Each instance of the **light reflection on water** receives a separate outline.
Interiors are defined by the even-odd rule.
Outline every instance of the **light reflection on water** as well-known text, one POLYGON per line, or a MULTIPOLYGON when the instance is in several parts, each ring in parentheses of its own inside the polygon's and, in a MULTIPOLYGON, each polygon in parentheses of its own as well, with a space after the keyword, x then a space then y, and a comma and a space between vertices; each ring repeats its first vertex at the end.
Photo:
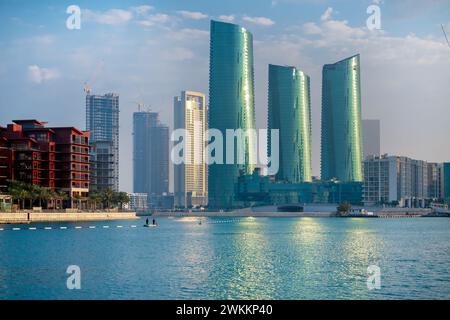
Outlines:
POLYGON ((70 229, 74 224, 53 224, 52 227, 69 226, 69 230, 3 231, 0 235, 0 298, 28 299, 111 299, 331 299, 450 298, 450 224, 448 219, 350 219, 328 218, 242 218, 238 221, 225 218, 205 218, 200 226, 197 219, 158 219, 160 228, 141 228, 142 222, 99 222, 76 224, 86 227, 81 230, 70 229), (82 291, 68 291, 65 286, 67 265, 78 264, 82 271, 82 291), (367 266, 377 264, 382 270, 382 290, 369 291, 366 286, 367 266), (109 224, 111 229, 100 229, 104 224, 109 224), (85 229, 90 225, 97 225, 96 229, 85 229), (138 224, 138 228, 128 228, 132 224, 138 224), (113 228, 119 224, 124 225, 121 229, 113 228))

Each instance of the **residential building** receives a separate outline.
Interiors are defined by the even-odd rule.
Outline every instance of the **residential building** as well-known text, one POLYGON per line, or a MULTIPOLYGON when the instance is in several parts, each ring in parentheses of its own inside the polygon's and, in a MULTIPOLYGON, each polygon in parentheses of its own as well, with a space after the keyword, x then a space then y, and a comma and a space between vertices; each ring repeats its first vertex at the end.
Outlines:
POLYGON ((147 194, 145 193, 128 193, 129 198, 129 202, 128 205, 129 209, 138 212, 147 212, 148 210, 148 203, 147 194))
MULTIPOLYGON (((300 182, 312 182, 311 150, 311 111, 310 80, 309 76, 293 67, 287 66, 269 65, 268 116, 268 141, 271 142, 271 130, 275 129, 279 130, 279 169, 276 175, 276 180, 295 183, 300 182)), ((268 149, 268 156, 271 156, 271 146, 269 142, 268 149)))
POLYGON ((87 90, 86 101, 86 130, 90 132, 91 142, 92 147, 91 150, 91 189, 100 192, 107 189, 111 189, 114 191, 119 191, 119 96, 113 93, 109 93, 104 95, 95 95, 87 90))
POLYGON ((13 161, 13 151, 9 145, 8 140, 1 134, 7 129, 0 126, 0 194, 6 194, 8 188, 7 181, 14 178, 13 161))
POLYGON ((407 157, 383 155, 379 157, 375 156, 368 157, 364 163, 364 203, 367 205, 374 205, 397 204, 402 207, 424 207, 435 198, 435 194, 430 194, 429 165, 426 161, 412 159, 407 157))
POLYGON ((188 208, 206 206, 208 200, 207 196, 208 192, 208 166, 205 160, 205 138, 207 127, 207 111, 205 95, 202 93, 190 91, 183 91, 180 96, 174 98, 174 130, 179 129, 185 129, 187 134, 186 139, 183 143, 184 149, 185 161, 180 164, 174 164, 174 201, 176 207, 188 208))
POLYGON ((237 152, 232 156, 228 154, 228 158, 234 158, 233 164, 226 163, 227 155, 224 142, 223 158, 224 164, 213 163, 208 166, 208 206, 212 208, 225 209, 235 207, 237 180, 241 171, 250 174, 257 163, 255 135, 248 134, 248 129, 255 129, 254 92, 253 41, 253 37, 251 33, 241 26, 225 22, 211 21, 210 36, 209 109, 209 127, 219 130, 225 138, 227 129, 242 130, 243 136, 238 142, 244 158, 243 164, 237 161, 237 152))
POLYGON ((53 191, 65 192, 69 198, 65 206, 85 208, 89 189, 89 133, 81 131, 73 127, 45 127, 46 123, 34 120, 15 120, 5 128, 0 129, 0 155, 0 163, 7 163, 7 165, 0 166, 3 173, 0 177, 0 184, 5 192, 8 178, 47 188, 53 191))
POLYGON ((146 111, 142 112, 133 112, 133 193, 146 193, 148 196, 148 204, 149 208, 153 208, 158 197, 164 194, 168 193, 169 183, 169 127, 160 123, 158 113, 146 111))
POLYGON ((358 54, 333 64, 328 64, 323 67, 322 80, 322 121, 321 144, 321 176, 322 180, 329 180, 334 178, 343 182, 363 182, 363 151, 361 125, 361 99, 360 76, 360 58, 358 54))

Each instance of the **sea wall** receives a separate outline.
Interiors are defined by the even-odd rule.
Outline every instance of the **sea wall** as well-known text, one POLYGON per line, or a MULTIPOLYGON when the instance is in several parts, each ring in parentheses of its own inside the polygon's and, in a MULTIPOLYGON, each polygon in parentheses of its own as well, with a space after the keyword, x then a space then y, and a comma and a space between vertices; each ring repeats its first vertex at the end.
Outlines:
POLYGON ((31 212, 29 213, 0 213, 0 224, 9 223, 16 223, 39 222, 50 222, 79 221, 111 220, 120 220, 137 219, 136 212, 84 212, 78 213, 57 212, 51 213, 31 212))

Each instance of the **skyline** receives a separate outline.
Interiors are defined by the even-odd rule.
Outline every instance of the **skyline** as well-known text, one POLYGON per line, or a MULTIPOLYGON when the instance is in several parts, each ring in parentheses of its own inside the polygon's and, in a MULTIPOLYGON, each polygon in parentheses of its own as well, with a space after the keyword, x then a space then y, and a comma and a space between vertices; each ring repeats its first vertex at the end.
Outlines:
POLYGON ((337 1, 321 2, 317 4, 306 1, 257 2, 249 1, 243 4, 232 1, 226 9, 215 3, 213 8, 204 1, 193 1, 189 3, 151 1, 152 8, 130 9, 143 3, 134 1, 91 4, 81 0, 77 4, 87 13, 80 30, 69 31, 65 27, 66 7, 55 2, 54 6, 11 4, 7 2, 0 4, 0 45, 5 48, 0 53, 0 57, 5 63, 0 66, 1 105, 0 116, 4 126, 10 119, 37 118, 49 121, 50 125, 72 125, 83 128, 84 82, 94 80, 92 92, 97 95, 113 91, 121 96, 120 189, 131 192, 131 170, 132 112, 137 111, 136 100, 152 105, 154 111, 160 112, 162 122, 172 126, 172 97, 184 89, 208 93, 209 19, 234 14, 234 22, 242 25, 254 35, 256 128, 265 128, 267 111, 267 64, 293 65, 311 76, 313 148, 313 175, 319 176, 320 157, 321 67, 326 64, 361 52, 362 100, 362 119, 380 119, 382 124, 382 153, 397 154, 430 161, 442 162, 450 159, 450 150, 443 147, 450 132, 445 120, 450 118, 448 106, 450 94, 446 89, 450 72, 450 51, 440 29, 440 22, 447 26, 443 13, 448 4, 437 1, 440 10, 425 8, 419 2, 411 1, 400 11, 400 4, 381 3, 382 31, 369 31, 365 25, 367 7, 370 1, 350 5, 337 1), (138 12, 146 12, 147 23, 138 23, 138 12), (418 17, 413 13, 420 9, 430 14, 418 17), (299 14, 294 24, 290 10, 299 14), (37 10, 40 21, 29 13, 37 10))

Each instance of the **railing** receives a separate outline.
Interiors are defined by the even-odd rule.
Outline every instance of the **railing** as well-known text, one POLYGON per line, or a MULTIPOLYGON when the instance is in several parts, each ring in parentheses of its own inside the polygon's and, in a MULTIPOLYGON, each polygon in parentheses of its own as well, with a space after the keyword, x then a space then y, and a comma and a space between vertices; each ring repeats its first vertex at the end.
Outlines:
POLYGON ((72 143, 84 145, 88 145, 88 142, 86 138, 84 137, 72 137, 72 143))

